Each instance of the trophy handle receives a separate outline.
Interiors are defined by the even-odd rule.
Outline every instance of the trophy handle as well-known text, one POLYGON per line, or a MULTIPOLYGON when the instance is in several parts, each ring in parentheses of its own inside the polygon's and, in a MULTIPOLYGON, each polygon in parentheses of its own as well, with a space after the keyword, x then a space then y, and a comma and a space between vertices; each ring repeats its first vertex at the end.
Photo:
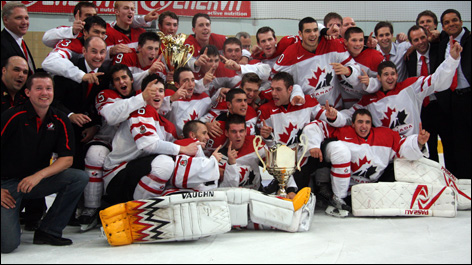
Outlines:
POLYGON ((307 139, 305 134, 301 134, 300 137, 300 146, 302 146, 304 150, 297 164, 297 170, 301 171, 300 165, 302 160, 308 149, 307 148, 307 139))
POLYGON ((263 147, 262 141, 263 141, 262 137, 258 135, 256 135, 253 141, 253 146, 256 154, 261 162, 262 162, 263 166, 263 172, 267 171, 266 170, 266 165, 262 158, 261 157, 258 151, 259 149, 259 147, 263 147), (258 138, 260 140, 259 143, 257 142, 258 138))
POLYGON ((187 59, 186 58, 185 63, 182 64, 182 66, 186 65, 188 61, 192 58, 195 50, 194 51, 194 47, 193 45, 189 45, 188 48, 187 55, 186 53, 187 59), (189 58, 188 54, 192 54, 191 55, 189 58))

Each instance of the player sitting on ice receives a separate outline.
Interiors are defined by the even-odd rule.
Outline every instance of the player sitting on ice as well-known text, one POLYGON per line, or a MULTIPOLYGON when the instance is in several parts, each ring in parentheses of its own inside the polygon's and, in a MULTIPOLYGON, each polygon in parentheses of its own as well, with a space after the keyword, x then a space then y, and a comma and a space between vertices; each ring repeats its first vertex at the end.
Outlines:
MULTIPOLYGON (((165 161, 165 164, 160 164, 159 167, 164 168, 168 168, 168 174, 156 176, 150 174, 142 177, 138 184, 134 193, 133 199, 148 199, 154 197, 163 196, 178 192, 186 192, 205 191, 217 188, 219 176, 218 162, 220 161, 222 156, 219 152, 218 147, 209 158, 204 155, 203 148, 199 144, 197 154, 193 156, 182 154, 177 155, 174 160, 165 161)), ((209 138, 207 128, 203 122, 197 120, 193 120, 186 123, 183 128, 184 139, 177 140, 173 143, 182 146, 187 146, 195 142, 206 144, 209 138)))
MULTIPOLYGON (((390 182, 394 181, 392 161, 396 157, 403 157, 409 160, 417 160, 423 156, 422 150, 429 137, 429 132, 420 129, 420 133, 403 138, 396 132, 387 127, 372 128, 372 117, 369 110, 363 109, 357 109, 352 116, 353 125, 340 128, 331 127, 325 121, 316 121, 305 126, 303 133, 308 136, 308 147, 312 157, 326 160, 332 164, 330 175, 333 195, 330 201, 333 207, 328 207, 326 213, 334 216, 341 217, 347 216, 351 208, 344 200, 348 195, 349 187, 356 184, 383 181, 390 182), (319 149, 321 144, 327 138, 333 138, 337 140, 329 142, 324 150, 319 149)), ((334 110, 328 106, 327 115, 334 110)))

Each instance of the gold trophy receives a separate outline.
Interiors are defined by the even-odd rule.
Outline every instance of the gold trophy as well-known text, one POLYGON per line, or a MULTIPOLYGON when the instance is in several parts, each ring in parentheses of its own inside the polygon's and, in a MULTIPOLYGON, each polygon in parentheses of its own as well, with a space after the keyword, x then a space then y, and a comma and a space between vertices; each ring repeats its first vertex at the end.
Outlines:
POLYGON ((268 173, 277 179, 280 187, 276 194, 285 198, 287 194, 285 188, 286 182, 290 176, 298 170, 300 170, 300 164, 307 150, 307 140, 304 134, 299 137, 301 142, 292 148, 278 142, 274 147, 268 148, 265 147, 265 158, 266 162, 265 163, 257 151, 265 145, 261 144, 263 140, 261 136, 257 135, 252 142, 256 153, 263 165, 263 172, 268 171, 268 173), (304 150, 300 158, 297 163, 299 147, 303 147, 304 150))
MULTIPOLYGON (((162 44, 161 49, 165 63, 169 71, 173 71, 185 65, 194 54, 194 49, 193 45, 191 46, 184 45, 186 38, 186 34, 180 33, 175 36, 169 35, 165 35, 160 31, 156 33, 159 35, 162 44)), ((174 85, 174 81, 169 84, 174 85)))

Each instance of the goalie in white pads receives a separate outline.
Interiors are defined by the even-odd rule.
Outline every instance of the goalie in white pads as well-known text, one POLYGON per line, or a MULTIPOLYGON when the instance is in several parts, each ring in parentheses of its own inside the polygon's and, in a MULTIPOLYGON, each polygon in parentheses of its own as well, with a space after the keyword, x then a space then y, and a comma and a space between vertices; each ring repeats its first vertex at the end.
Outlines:
POLYGON ((248 221, 267 225, 277 229, 291 232, 308 231, 311 225, 315 202, 315 198, 311 193, 309 188, 305 188, 298 192, 293 200, 284 200, 264 195, 257 191, 241 188, 230 188, 229 189, 201 192, 185 193, 128 202, 115 205, 100 212, 104 232, 107 237, 109 244, 114 246, 130 244, 134 242, 139 243, 196 240, 203 237, 220 234, 230 231, 232 226, 242 226, 247 225, 248 221))
MULTIPOLYGON (((410 160, 420 159, 423 155, 421 150, 429 137, 429 133, 423 130, 418 134, 401 139, 398 133, 388 128, 372 128, 372 117, 369 111, 365 109, 359 109, 354 112, 352 119, 354 124, 340 128, 331 127, 325 121, 316 121, 305 126, 303 133, 309 137, 308 146, 311 157, 325 159, 331 162, 332 166, 330 173, 333 193, 333 199, 331 203, 337 208, 336 216, 346 216, 350 205, 344 201, 348 194, 348 190, 350 186, 361 183, 370 183, 380 181, 393 181, 393 176, 390 176, 389 166, 392 162, 394 157, 403 157, 410 160), (324 155, 320 149, 321 142, 329 137, 339 140, 327 143, 324 155)), ((327 213, 330 214, 333 209, 327 209, 327 213)), ((329 107, 327 114, 331 111, 329 107)))

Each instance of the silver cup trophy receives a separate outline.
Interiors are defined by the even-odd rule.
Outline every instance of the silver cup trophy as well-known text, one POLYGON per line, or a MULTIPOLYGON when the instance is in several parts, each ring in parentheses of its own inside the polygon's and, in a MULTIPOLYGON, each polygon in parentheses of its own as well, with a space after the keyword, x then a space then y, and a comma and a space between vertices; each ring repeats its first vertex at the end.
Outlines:
POLYGON ((287 195, 285 188, 288 179, 296 170, 300 170, 300 164, 307 150, 307 139, 305 135, 301 135, 300 138, 301 143, 296 144, 295 146, 291 148, 283 144, 279 143, 270 148, 264 147, 265 151, 265 158, 266 162, 262 159, 258 152, 259 148, 265 146, 262 144, 263 138, 258 135, 253 139, 253 145, 256 153, 263 165, 263 172, 268 171, 268 173, 278 180, 280 188, 276 194, 285 198, 287 195), (297 163, 299 147, 303 147, 303 152, 297 163))
MULTIPOLYGON (((180 33, 175 36, 169 35, 165 35, 159 31, 158 34, 161 39, 162 44, 161 49, 165 63, 167 67, 171 72, 185 65, 194 54, 194 49, 193 45, 191 46, 184 45, 186 38, 186 34, 180 33)), ((172 86, 175 82, 171 82, 172 86)))

